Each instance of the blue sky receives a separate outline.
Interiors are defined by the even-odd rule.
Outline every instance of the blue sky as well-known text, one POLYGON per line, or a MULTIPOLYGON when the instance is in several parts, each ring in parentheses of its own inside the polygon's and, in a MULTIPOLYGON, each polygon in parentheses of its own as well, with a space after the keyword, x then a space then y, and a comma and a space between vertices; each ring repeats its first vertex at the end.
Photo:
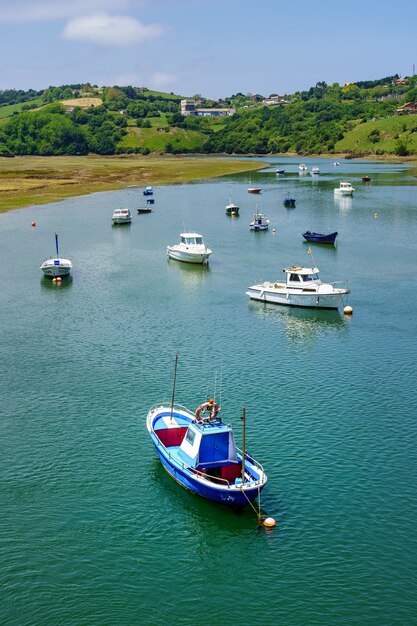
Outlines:
POLYGON ((344 3, 333 0, 183 0, 0 0, 0 89, 40 89, 53 85, 90 82, 99 85, 142 86, 189 96, 197 94, 216 99, 237 93, 283 94, 310 88, 320 81, 341 83, 376 79, 397 73, 402 76, 410 75, 417 64, 417 0, 404 0, 397 4, 390 0, 353 0, 344 3))

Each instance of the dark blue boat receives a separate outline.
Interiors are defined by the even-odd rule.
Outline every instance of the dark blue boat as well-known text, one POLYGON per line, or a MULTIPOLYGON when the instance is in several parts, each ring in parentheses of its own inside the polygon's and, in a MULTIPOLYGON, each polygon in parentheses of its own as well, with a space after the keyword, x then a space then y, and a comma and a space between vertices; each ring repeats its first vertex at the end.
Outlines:
POLYGON ((303 237, 308 241, 312 243, 334 244, 337 236, 339 232, 334 232, 329 234, 325 234, 309 231, 303 232, 303 237))
POLYGON ((284 199, 283 203, 285 207, 290 208, 294 208, 295 206, 295 199, 289 196, 288 196, 284 199))
POLYGON ((153 198, 148 198, 146 201, 147 204, 153 204, 155 203, 155 199, 153 198))
POLYGON ((143 192, 143 195, 153 195, 153 188, 151 186, 147 186, 143 192))

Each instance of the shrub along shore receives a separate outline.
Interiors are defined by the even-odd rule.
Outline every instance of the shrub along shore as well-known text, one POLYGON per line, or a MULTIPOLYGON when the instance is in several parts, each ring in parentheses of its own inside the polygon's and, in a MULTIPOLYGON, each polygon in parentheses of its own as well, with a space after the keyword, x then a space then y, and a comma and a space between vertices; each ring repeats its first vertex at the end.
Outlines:
POLYGON ((0 158, 0 212, 59 201, 66 198, 134 186, 177 184, 197 180, 265 168, 265 164, 255 160, 219 158, 166 156, 124 156, 36 157, 0 158))
MULTIPOLYGON (((134 186, 180 184, 195 180, 262 169, 267 165, 253 158, 243 159, 231 159, 226 157, 140 156, 90 156, 50 157, 32 157, 0 158, 0 212, 59 201, 65 198, 134 186)), ((417 157, 396 157, 392 155, 377 156, 370 155, 362 158, 370 160, 415 165, 417 174, 417 157)), ((337 160, 346 155, 319 155, 337 160)), ((281 156, 298 156, 293 153, 281 156)))

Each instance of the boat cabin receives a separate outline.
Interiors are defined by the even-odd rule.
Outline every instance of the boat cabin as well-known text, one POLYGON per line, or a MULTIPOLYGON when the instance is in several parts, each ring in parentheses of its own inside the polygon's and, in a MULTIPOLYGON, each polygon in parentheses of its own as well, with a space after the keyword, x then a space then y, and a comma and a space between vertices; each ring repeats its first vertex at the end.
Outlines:
POLYGON ((286 285, 287 287, 304 289, 309 287, 311 285, 320 285, 321 281, 319 275, 319 270, 315 267, 309 268, 297 266, 292 267, 283 269, 286 274, 286 285))
POLYGON ((188 429, 185 421, 175 414, 175 421, 171 421, 168 414, 155 427, 155 433, 163 445, 167 447, 183 464, 194 472, 216 481, 234 483, 241 475, 241 462, 238 461, 237 450, 232 429, 219 419, 188 422, 188 429))
POLYGON ((187 246, 194 245, 204 245, 204 244, 202 236, 196 233, 183 233, 180 235, 181 243, 187 246))

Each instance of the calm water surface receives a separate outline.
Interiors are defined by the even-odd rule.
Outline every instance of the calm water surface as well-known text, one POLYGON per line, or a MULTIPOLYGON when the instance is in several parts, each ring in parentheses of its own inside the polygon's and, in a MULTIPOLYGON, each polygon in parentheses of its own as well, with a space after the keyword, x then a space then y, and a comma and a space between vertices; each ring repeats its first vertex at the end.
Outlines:
POLYGON ((249 176, 239 175, 193 184, 155 188, 155 212, 137 216, 135 208, 144 204, 142 189, 98 194, 0 215, 1 330, 0 445, 0 623, 5 625, 168 624, 210 626, 220 624, 346 625, 417 624, 417 403, 416 399, 417 301, 417 180, 406 166, 344 161, 336 169, 329 160, 307 159, 308 167, 319 165, 322 176, 298 175, 299 159, 276 159, 264 170, 251 175, 252 183, 264 188, 261 197, 247 194, 249 176), (239 441, 241 408, 247 405, 249 450, 265 467, 269 480, 262 497, 262 513, 274 516, 279 524, 271 531, 260 528, 251 508, 239 514, 195 497, 177 486, 161 469, 144 426, 148 407, 171 395, 174 354, 180 351, 176 400, 194 409, 213 392, 222 403, 222 417, 233 424, 239 441), (352 318, 340 312, 294 310, 249 301, 244 291, 253 281, 279 279, 285 266, 314 262, 325 281, 342 280, 351 288, 352 318), (166 260, 165 249, 187 228, 199 231, 213 250, 209 269, 166 260), (61 253, 73 259, 73 278, 59 287, 40 277, 39 264, 54 251, 54 233, 59 232, 61 253), (312 258, 300 234, 307 229, 340 233, 336 248, 311 246, 312 258), (112 210, 127 203, 135 214, 130 227, 111 227, 112 210), (253 233, 248 227, 256 208, 265 211, 272 223, 269 232, 253 233), (357 187, 353 198, 334 199, 333 188, 345 177, 357 187), (230 196, 241 208, 240 218, 230 219, 224 213, 230 196), (284 209, 282 202, 288 192, 296 198, 296 209, 284 209), (277 165, 287 168, 284 176, 276 176, 277 165), (360 181, 365 173, 373 179, 369 186, 360 181))

